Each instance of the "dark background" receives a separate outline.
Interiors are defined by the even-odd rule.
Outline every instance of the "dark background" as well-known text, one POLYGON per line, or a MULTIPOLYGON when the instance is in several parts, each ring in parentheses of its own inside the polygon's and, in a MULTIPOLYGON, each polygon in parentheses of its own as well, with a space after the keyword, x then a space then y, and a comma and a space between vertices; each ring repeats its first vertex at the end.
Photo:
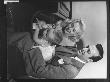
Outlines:
MULTIPOLYGON (((27 1, 29 0, 23 0, 18 3, 9 3, 5 6, 6 8, 6 17, 3 17, 3 19, 6 18, 7 22, 6 20, 7 26, 6 25, 7 29, 7 42, 9 37, 10 38, 11 35, 16 32, 30 32, 32 28, 31 23, 32 16, 33 16, 36 11, 43 10, 47 10, 48 13, 48 11, 52 13, 58 12, 57 11, 57 9, 58 5, 56 1, 44 1, 46 0, 42 1, 42 0, 38 2, 37 0, 27 1)), ((24 62, 22 58, 22 54, 20 52, 16 47, 10 46, 9 46, 7 50, 7 57, 8 65, 7 63, 8 73, 9 78, 10 76, 14 78, 15 77, 24 77, 22 76, 26 75, 24 64, 23 62, 24 62)))
POLYGON ((10 31, 30 31, 31 27, 31 19, 34 13, 39 10, 46 10, 52 12, 52 13, 57 12, 57 5, 58 5, 56 1, 49 1, 45 0, 47 1, 43 0, 45 1, 40 0, 42 1, 38 0, 40 1, 36 0, 31 0, 33 1, 25 0, 26 1, 23 0, 18 3, 11 3, 10 5, 10 3, 6 5, 6 9, 7 23, 7 30, 10 31), (11 14, 10 12, 11 10, 11 14))

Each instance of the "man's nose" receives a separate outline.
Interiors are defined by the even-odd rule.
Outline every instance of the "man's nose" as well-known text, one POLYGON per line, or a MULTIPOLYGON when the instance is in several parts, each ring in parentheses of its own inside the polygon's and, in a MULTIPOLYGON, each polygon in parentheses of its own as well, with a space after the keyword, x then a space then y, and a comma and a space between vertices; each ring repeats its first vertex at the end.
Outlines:
POLYGON ((81 52, 85 51, 83 50, 82 48, 81 52))

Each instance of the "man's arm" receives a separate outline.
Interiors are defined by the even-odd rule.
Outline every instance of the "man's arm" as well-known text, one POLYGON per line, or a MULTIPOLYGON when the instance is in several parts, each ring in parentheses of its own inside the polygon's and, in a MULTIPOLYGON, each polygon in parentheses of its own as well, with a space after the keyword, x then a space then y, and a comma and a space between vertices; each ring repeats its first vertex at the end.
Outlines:
POLYGON ((77 68, 79 72, 86 63, 83 63, 73 58, 71 60, 72 63, 71 64, 76 67, 77 67, 77 68))
MULTIPOLYGON (((70 64, 68 65, 59 66, 55 66, 50 64, 46 64, 42 56, 41 51, 40 53, 38 48, 35 49, 29 52, 31 53, 28 55, 30 55, 30 59, 27 61, 31 61, 31 65, 34 70, 34 72, 35 72, 37 77, 41 78, 54 79, 72 79, 76 77, 76 76, 79 72, 79 70, 75 67, 70 64)), ((26 66, 29 67, 29 66, 30 65, 26 66)))
POLYGON ((75 51, 73 51, 65 47, 61 46, 57 47, 56 47, 55 51, 56 55, 59 55, 69 57, 76 57, 78 53, 76 52, 76 48, 72 49, 75 51))
POLYGON ((59 57, 63 59, 64 63, 64 64, 69 65, 70 64, 75 67, 76 67, 79 72, 86 63, 81 62, 73 57, 69 57, 58 55, 59 57))

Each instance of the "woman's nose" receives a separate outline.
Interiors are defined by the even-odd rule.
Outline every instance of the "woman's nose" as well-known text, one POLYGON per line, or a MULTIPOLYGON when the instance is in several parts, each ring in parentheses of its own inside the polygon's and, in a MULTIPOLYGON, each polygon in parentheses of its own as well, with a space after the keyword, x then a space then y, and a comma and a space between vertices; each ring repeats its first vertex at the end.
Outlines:
POLYGON ((68 28, 65 30, 70 33, 72 31, 68 28))

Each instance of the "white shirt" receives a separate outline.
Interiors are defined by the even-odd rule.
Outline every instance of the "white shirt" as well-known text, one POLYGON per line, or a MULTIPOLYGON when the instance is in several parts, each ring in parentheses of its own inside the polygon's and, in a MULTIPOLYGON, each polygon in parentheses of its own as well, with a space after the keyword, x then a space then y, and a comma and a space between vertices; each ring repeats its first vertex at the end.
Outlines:
POLYGON ((45 61, 47 61, 51 59, 54 54, 55 50, 55 46, 46 46, 48 47, 44 46, 46 47, 42 46, 33 46, 33 48, 39 47, 39 48, 41 51, 43 57, 45 61))
POLYGON ((77 57, 70 57, 82 63, 87 63, 83 61, 77 57))

